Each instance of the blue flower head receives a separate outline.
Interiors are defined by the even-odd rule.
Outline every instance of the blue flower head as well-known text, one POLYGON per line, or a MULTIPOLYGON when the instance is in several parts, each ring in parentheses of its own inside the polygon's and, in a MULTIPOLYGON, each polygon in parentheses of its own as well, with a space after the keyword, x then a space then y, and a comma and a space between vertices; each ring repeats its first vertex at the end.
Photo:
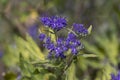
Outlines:
POLYGON ((3 55, 3 51, 0 50, 0 57, 1 59, 3 55))
MULTIPOLYGON (((80 35, 84 36, 88 34, 88 30, 82 25, 84 24, 78 24, 74 23, 73 26, 72 31, 68 32, 68 34, 66 38, 64 38, 58 37, 56 34, 56 41, 53 42, 49 36, 48 37, 44 34, 40 34, 39 37, 40 40, 44 42, 43 46, 49 51, 48 58, 52 57, 61 58, 66 58, 66 54, 67 56, 66 52, 69 51, 71 51, 71 54, 76 55, 77 55, 79 51, 83 48, 83 46, 80 41, 79 39, 79 35, 80 35)), ((40 20, 42 23, 44 25, 49 28, 53 29, 54 32, 57 31, 58 31, 64 28, 64 29, 68 29, 64 27, 68 26, 67 25, 67 22, 65 18, 57 16, 52 16, 54 17, 41 17, 40 20)), ((54 34, 56 33, 52 33, 54 34)))
POLYGON ((81 47, 81 42, 77 39, 76 34, 75 36, 72 32, 70 33, 69 33, 67 38, 57 38, 56 42, 54 43, 52 42, 50 37, 46 37, 45 34, 40 34, 39 39, 40 37, 40 40, 44 41, 43 47, 44 46, 47 50, 48 48, 49 52, 48 57, 51 58, 49 57, 53 56, 57 58, 59 57, 62 58, 66 58, 65 52, 68 52, 66 51, 71 50, 71 53, 75 55, 77 55, 79 50, 80 50, 79 47, 81 47))
POLYGON ((82 35, 87 35, 88 34, 88 30, 82 25, 84 24, 78 24, 74 23, 73 26, 73 31, 74 31, 79 34, 82 35))
POLYGON ((56 41, 55 45, 54 43, 55 47, 53 51, 55 53, 55 57, 58 58, 58 57, 63 58, 67 57, 63 54, 68 50, 67 48, 64 44, 64 39, 60 38, 59 37, 56 41))
POLYGON ((44 25, 49 26, 51 25, 51 21, 50 17, 44 17, 40 18, 40 20, 44 25))
POLYGON ((56 31, 58 31, 65 27, 66 27, 67 23, 66 19, 62 17, 56 16, 52 16, 54 17, 41 17, 40 19, 43 25, 44 24, 46 26, 47 26, 56 31))
POLYGON ((120 71, 118 71, 117 75, 113 74, 111 74, 111 80, 120 80, 120 71))
POLYGON ((71 32, 68 34, 67 41, 72 41, 73 43, 76 39, 77 38, 75 34, 71 32))
POLYGON ((46 35, 42 33, 39 35, 40 42, 41 41, 43 41, 45 39, 46 35))
POLYGON ((46 37, 46 40, 44 46, 49 50, 53 50, 54 49, 54 45, 53 42, 52 42, 50 37, 46 37))
POLYGON ((37 39, 38 38, 37 33, 38 29, 38 25, 36 24, 33 25, 29 27, 27 33, 28 31, 28 33, 33 39, 37 39))
POLYGON ((76 55, 78 52, 76 48, 72 48, 71 51, 72 54, 76 55))

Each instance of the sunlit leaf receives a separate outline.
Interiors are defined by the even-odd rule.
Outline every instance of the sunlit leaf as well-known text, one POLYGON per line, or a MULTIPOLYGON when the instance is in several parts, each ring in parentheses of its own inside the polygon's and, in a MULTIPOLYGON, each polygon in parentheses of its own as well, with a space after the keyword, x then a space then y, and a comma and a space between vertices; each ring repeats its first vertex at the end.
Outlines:
POLYGON ((67 71, 66 79, 64 80, 78 80, 75 74, 76 70, 75 72, 75 64, 73 63, 72 62, 68 70, 67 71))
POLYGON ((16 80, 17 79, 17 75, 16 74, 12 72, 7 72, 9 73, 5 73, 4 78, 4 80, 16 80))
POLYGON ((29 56, 34 55, 32 56, 37 58, 35 59, 45 60, 45 56, 44 55, 36 44, 32 39, 30 36, 26 36, 28 37, 26 39, 28 40, 25 40, 20 37, 16 37, 17 46, 19 51, 25 53, 23 55, 27 57, 25 58, 29 58, 29 56))
POLYGON ((81 56, 86 57, 99 57, 97 55, 93 54, 84 54, 81 56))
POLYGON ((88 34, 91 34, 92 29, 92 25, 90 25, 90 27, 88 29, 88 34))
POLYGON ((55 33, 52 29, 49 29, 50 33, 49 31, 49 35, 51 38, 51 40, 55 42, 56 38, 55 33))

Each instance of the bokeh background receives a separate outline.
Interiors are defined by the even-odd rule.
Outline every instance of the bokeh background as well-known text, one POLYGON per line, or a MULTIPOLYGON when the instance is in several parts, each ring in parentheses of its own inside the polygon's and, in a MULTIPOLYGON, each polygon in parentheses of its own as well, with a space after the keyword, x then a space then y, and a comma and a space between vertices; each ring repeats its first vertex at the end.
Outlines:
MULTIPOLYGON (((115 70, 119 70, 120 68, 120 0, 0 0, 0 80, 14 80, 9 78, 19 76, 20 72, 17 62, 18 61, 17 57, 17 51, 16 51, 15 46, 15 42, 14 38, 16 35, 21 36, 24 40, 26 36, 26 33, 29 33, 33 38, 39 47, 41 48, 41 45, 39 41, 36 36, 33 36, 37 33, 30 33, 31 28, 37 23, 37 18, 45 15, 54 16, 52 15, 57 15, 66 17, 69 22, 70 25, 75 22, 78 23, 82 23, 87 28, 91 25, 93 26, 92 31, 92 32, 88 37, 87 36, 83 42, 85 46, 83 53, 92 54, 98 55, 96 56, 89 57, 89 56, 84 57, 80 57, 78 62, 76 64, 76 70, 75 74, 78 79, 79 80, 109 80, 105 78, 107 75, 109 79, 109 77, 110 73, 115 70), (14 54, 13 54, 15 51, 16 53, 14 54)), ((36 29, 38 28, 34 29, 36 30, 32 29, 33 32, 39 29, 36 29)))

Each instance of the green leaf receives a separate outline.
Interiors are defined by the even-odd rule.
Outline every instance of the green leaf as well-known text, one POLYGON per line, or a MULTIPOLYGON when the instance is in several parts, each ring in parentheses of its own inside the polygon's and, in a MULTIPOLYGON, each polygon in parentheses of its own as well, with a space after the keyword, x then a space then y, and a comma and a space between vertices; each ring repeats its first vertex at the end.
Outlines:
POLYGON ((51 73, 48 73, 44 75, 44 79, 42 80, 56 80, 56 76, 55 75, 51 73))
POLYGON ((31 57, 35 59, 35 60, 39 60, 44 61, 45 60, 45 56, 44 55, 37 45, 29 35, 27 35, 26 40, 22 39, 21 37, 17 37, 16 35, 15 39, 17 44, 18 50, 20 53, 24 53, 21 55, 25 55, 23 56, 27 58, 26 59, 31 57))
POLYGON ((19 53, 16 48, 16 47, 10 44, 4 44, 6 45, 5 48, 5 53, 3 57, 2 56, 2 60, 7 67, 9 67, 16 66, 16 65, 19 61, 19 53))
POLYGON ((25 60, 22 54, 20 54, 20 66, 22 73, 23 78, 24 76, 31 77, 33 70, 34 72, 34 68, 30 63, 29 65, 28 61, 25 60))
POLYGON ((72 62, 68 70, 67 71, 66 79, 64 80, 78 80, 75 74, 75 64, 72 62))
POLYGON ((50 30, 49 35, 50 36, 52 41, 55 42, 56 41, 56 37, 55 34, 56 34, 53 30, 49 28, 49 32, 50 30), (51 33, 50 34, 50 32, 51 32, 51 33), (54 33, 54 34, 53 35, 53 33, 54 33))
POLYGON ((88 34, 91 34, 92 29, 92 25, 90 25, 90 27, 88 29, 88 34))
POLYGON ((99 57, 97 55, 93 54, 82 54, 83 57, 99 57))
POLYGON ((98 71, 97 76, 95 80, 111 80, 111 75, 109 75, 113 72, 115 72, 115 68, 113 67, 109 64, 106 64, 102 67, 104 68, 100 68, 102 69, 98 71))
POLYGON ((4 79, 5 80, 16 80, 17 79, 17 75, 16 74, 12 72, 9 72, 5 74, 4 79))

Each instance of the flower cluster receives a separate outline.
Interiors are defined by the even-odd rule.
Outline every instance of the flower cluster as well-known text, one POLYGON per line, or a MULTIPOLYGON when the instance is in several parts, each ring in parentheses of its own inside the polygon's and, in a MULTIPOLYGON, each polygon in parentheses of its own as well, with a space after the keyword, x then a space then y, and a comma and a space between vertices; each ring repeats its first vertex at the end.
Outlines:
POLYGON ((56 58, 57 57, 65 58, 66 57, 65 52, 68 52, 66 51, 71 50, 71 53, 74 55, 78 54, 78 52, 81 48, 82 50, 82 45, 80 41, 77 39, 76 35, 71 32, 69 33, 67 38, 59 38, 55 41, 57 42, 55 43, 52 42, 50 37, 46 37, 46 35, 42 33, 40 34, 39 39, 42 41, 44 41, 44 45, 49 51, 49 56, 50 58, 53 54, 56 58))
MULTIPOLYGON (((85 27, 81 24, 77 24, 75 23, 74 22, 73 27, 68 33, 68 36, 66 38, 58 37, 56 35, 56 42, 53 42, 50 37, 45 35, 46 34, 41 33, 39 36, 39 39, 44 42, 43 46, 49 50, 49 54, 48 57, 52 57, 53 56, 57 58, 59 57, 61 58, 65 58, 66 56, 66 54, 65 53, 69 51, 72 53, 70 54, 77 55, 79 51, 83 48, 83 46, 80 41, 79 38, 80 37, 76 34, 85 35, 89 34, 88 33, 88 30, 84 28, 85 27)), ((54 30, 52 31, 58 31, 64 28, 64 26, 65 28, 67 24, 67 20, 66 19, 61 17, 56 16, 54 17, 44 17, 40 18, 41 22, 45 25, 51 28, 52 29, 54 30)))
POLYGON ((66 19, 62 17, 55 16, 53 17, 44 17, 40 18, 41 21, 44 25, 49 27, 56 31, 58 31, 65 27, 67 24, 67 23, 66 19))
POLYGON ((83 26, 83 24, 78 24, 74 23, 73 26, 73 30, 77 33, 81 35, 87 35, 88 34, 88 30, 84 28, 86 27, 83 26))
POLYGON ((111 74, 111 80, 120 80, 120 72, 119 70, 117 75, 113 74, 111 74))

